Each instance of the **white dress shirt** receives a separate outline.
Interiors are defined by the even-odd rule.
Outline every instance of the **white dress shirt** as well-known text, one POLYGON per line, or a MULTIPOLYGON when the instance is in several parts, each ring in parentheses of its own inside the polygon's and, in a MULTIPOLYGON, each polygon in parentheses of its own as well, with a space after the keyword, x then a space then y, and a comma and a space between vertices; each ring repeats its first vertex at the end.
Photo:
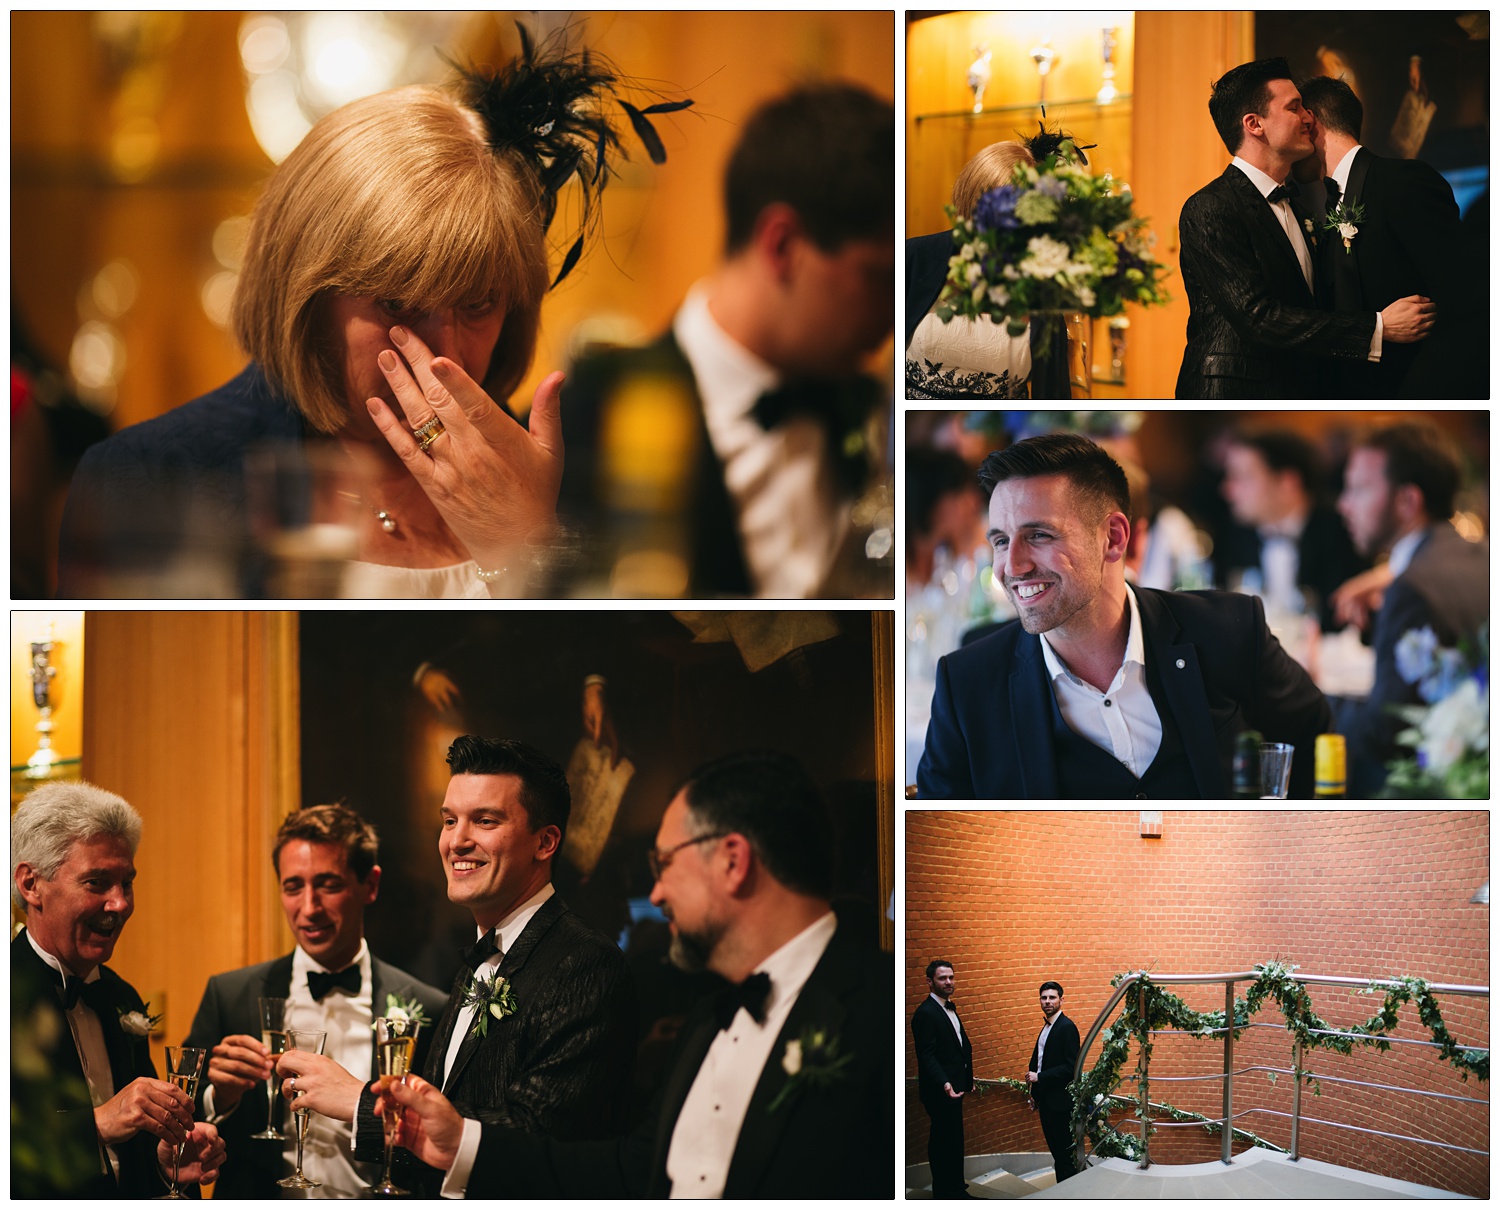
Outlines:
POLYGON ((1151 764, 1160 746, 1163 731, 1160 717, 1146 682, 1144 640, 1134 591, 1127 584, 1126 591, 1130 622, 1124 658, 1109 686, 1102 693, 1070 671, 1052 647, 1045 632, 1039 636, 1055 699, 1065 722, 1075 733, 1117 758, 1139 779, 1151 764))
POLYGON ((936 1002, 952 1026, 961 1047, 962 1043, 962 1028, 956 1010, 951 1010, 948 1001, 936 993, 930 992, 930 998, 936 1002))
POLYGON ((1055 1017, 1048 1020, 1038 1037, 1037 1046, 1037 1064, 1036 1071, 1039 1076, 1043 1066, 1045 1046, 1049 1036, 1055 1017))
MULTIPOLYGON (((475 970, 475 975, 492 982, 505 953, 512 947, 540 908, 556 891, 550 881, 534 895, 502 919, 496 927, 497 952, 475 970)), ((481 1137, 481 1124, 475 1119, 465 1119, 464 1132, 454 1161, 440 1189, 440 1197, 460 1200, 466 1196, 467 1185, 478 1150, 481 1137)), ((475 1005, 460 1009, 445 1057, 442 1083, 446 1081, 477 1011, 475 1005)), ((490 930, 476 929, 476 942, 490 930)))
MULTIPOLYGON (((329 971, 298 946, 293 954, 287 1021, 289 1029, 322 1031, 327 1035, 323 1052, 366 1086, 373 1080, 373 989, 371 957, 365 940, 351 965, 360 968, 360 990, 352 996, 336 988, 319 1001, 313 999, 308 983, 309 971, 329 971)), ((311 1114, 302 1158, 304 1175, 323 1184, 318 1190, 288 1190, 282 1195, 299 1198, 348 1199, 369 1196, 369 1186, 380 1177, 376 1165, 353 1161, 351 1154, 354 1142, 352 1121, 336 1121, 316 1112, 311 1114)), ((292 1173, 296 1155, 295 1130, 290 1130, 282 1150, 286 1173, 292 1173)))
POLYGON ((780 374, 723 330, 709 312, 707 287, 701 282, 690 290, 674 320, 673 335, 694 373, 711 444, 724 469, 725 483, 734 507, 754 594, 762 598, 805 598, 815 595, 829 576, 850 525, 850 506, 841 499, 823 425, 809 416, 792 417, 768 431, 751 414, 761 394, 781 384, 780 374))
POLYGON ((1399 576, 1407 570, 1416 552, 1428 534, 1427 528, 1421 528, 1403 536, 1392 545, 1388 557, 1388 569, 1393 576, 1399 576))
MULTIPOLYGON (((1286 235, 1295 255, 1310 293, 1314 292, 1314 280, 1310 249, 1304 233, 1288 199, 1283 198, 1271 205, 1272 210, 1286 235)), ((1231 162, 1242 171, 1262 195, 1266 197, 1281 184, 1257 167, 1236 156, 1231 162)))
MULTIPOLYGON (((64 1010, 83 1070, 93 1106, 97 1108, 114 1097, 118 1091, 114 1087, 108 1052, 100 1022, 93 1010, 80 998, 71 1010, 64 1010)), ((58 959, 43 949, 26 928, 25 934, 34 952, 52 969, 62 976, 65 984, 76 981, 78 977, 70 971, 66 971, 58 959)), ((116 1180, 119 1176, 119 1161, 113 1147, 104 1146, 105 1156, 116 1180)), ((101 976, 96 966, 82 981, 90 984, 98 981, 101 976)), ((104 1162, 101 1158, 100 1166, 102 1171, 104 1162)))
POLYGON ((673 1198, 720 1198, 750 1101, 767 1062, 781 1063, 782 1054, 773 1054, 775 1042, 796 1000, 836 930, 836 916, 830 911, 776 951, 755 969, 771 976, 771 986, 762 1023, 757 1024, 745 1008, 740 1007, 728 1028, 719 1032, 710 1046, 677 1117, 665 1164, 673 1198))

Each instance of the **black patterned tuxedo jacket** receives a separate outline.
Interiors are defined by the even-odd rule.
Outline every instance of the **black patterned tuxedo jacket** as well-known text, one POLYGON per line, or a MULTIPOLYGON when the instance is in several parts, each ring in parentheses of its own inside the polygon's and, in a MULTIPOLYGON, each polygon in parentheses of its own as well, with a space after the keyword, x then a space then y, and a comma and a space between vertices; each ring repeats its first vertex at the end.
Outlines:
MULTIPOLYGON (((1190 306, 1185 352, 1176 386, 1177 398, 1226 399, 1319 398, 1326 389, 1334 364, 1366 360, 1375 325, 1375 312, 1339 313, 1321 309, 1307 285, 1290 242, 1271 206, 1241 169, 1231 163, 1221 176, 1190 197, 1180 213, 1180 267, 1190 306)), ((1316 266, 1316 249, 1308 247, 1316 266)))
MULTIPOLYGON (((273 960, 210 977, 185 1045, 210 1049, 231 1033, 261 1037, 258 1001, 260 997, 286 997, 290 990, 293 953, 273 960)), ((259 1082, 217 1126, 226 1143, 226 1158, 214 1190, 214 1198, 275 1198, 280 1195, 275 1183, 283 1174, 283 1142, 249 1138, 265 1128, 268 1119, 267 1086, 259 1082)), ((434 1022, 447 1004, 444 993, 371 955, 372 1008, 375 1016, 383 1014, 389 994, 420 1002, 434 1022)), ((428 1029, 419 1032, 414 1066, 420 1064, 431 1043, 428 1029)), ((372 1072, 379 1070, 374 1062, 375 1040, 371 1033, 372 1072)), ((279 1103, 284 1119, 288 1118, 284 1097, 279 1103)))
POLYGON ((1341 364, 1339 371, 1340 398, 1488 398, 1488 301, 1482 288, 1488 269, 1469 246, 1451 186, 1435 169, 1420 161, 1387 159, 1362 147, 1354 154, 1344 198, 1365 213, 1347 250, 1337 233, 1329 232, 1320 245, 1319 269, 1327 277, 1335 307, 1341 312, 1379 311, 1402 297, 1421 295, 1431 298, 1438 307, 1438 321, 1430 337, 1410 345, 1384 342, 1380 361, 1341 364))
MULTIPOLYGON (((29 1101, 20 1082, 21 1072, 12 1056, 12 1109, 26 1119, 19 1128, 13 1118, 12 1157, 14 1162, 17 1136, 40 1127, 39 1142, 45 1148, 47 1132, 60 1136, 59 1156, 65 1152, 73 1160, 72 1175, 56 1182, 47 1177, 24 1183, 13 1166, 12 1196, 65 1197, 75 1200, 110 1198, 151 1198, 166 1193, 167 1186, 156 1166, 157 1137, 144 1131, 114 1148, 119 1164, 118 1180, 106 1168, 82 1066, 62 1004, 53 970, 36 954, 24 932, 11 941, 11 1017, 13 1033, 25 1021, 35 1037, 55 1040, 44 1052, 52 1062, 54 1083, 48 1090, 58 1099, 42 1107, 29 1101), (34 1115, 48 1113, 57 1120, 39 1123, 34 1115)), ((101 966, 97 997, 104 1007, 94 1009, 101 1025, 116 1095, 136 1078, 157 1078, 147 1038, 127 1035, 120 1025, 121 1013, 145 1011, 144 1003, 133 988, 107 966, 101 966)))
MULTIPOLYGON (((894 976, 890 959, 841 925, 798 997, 772 1049, 749 1104, 727 1175, 724 1198, 891 1199, 893 1192, 894 1065, 891 1008, 894 976), (772 1112, 771 1105, 791 1080, 781 1064, 787 1044, 812 1028, 836 1035, 841 1053, 855 1056, 847 1068, 825 1088, 804 1083, 772 1112)), ((597 1143, 569 1144, 541 1136, 486 1126, 468 1186, 468 1197, 666 1198, 671 1190, 665 1164, 679 1113, 718 1029, 710 999, 699 1004, 685 1025, 673 1070, 643 1123, 628 1137, 597 1143)))
MULTIPOLYGON (((498 976, 510 981, 517 1012, 490 1022, 484 1036, 467 1036, 445 1081, 442 1070, 470 972, 460 967, 447 1005, 435 1027, 423 1076, 441 1089, 463 1116, 568 1140, 608 1138, 624 1128, 629 1109, 638 1020, 636 992, 622 953, 613 941, 586 925, 555 892, 540 908, 499 964, 498 976)), ((358 1117, 358 1158, 376 1158, 384 1153, 381 1123, 373 1113, 374 1097, 364 1092, 358 1117)), ((444 1174, 414 1163, 402 1175, 417 1182, 422 1193, 435 1196, 444 1174)), ((401 1176, 396 1183, 412 1189, 401 1176)))

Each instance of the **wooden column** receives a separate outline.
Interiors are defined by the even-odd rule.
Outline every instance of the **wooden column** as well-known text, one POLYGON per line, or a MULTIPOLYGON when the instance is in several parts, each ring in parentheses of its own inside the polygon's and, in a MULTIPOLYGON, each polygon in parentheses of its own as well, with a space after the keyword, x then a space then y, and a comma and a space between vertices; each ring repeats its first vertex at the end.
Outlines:
POLYGON ((894 953, 895 935, 894 921, 886 916, 894 891, 896 786, 894 738, 897 718, 894 670, 895 644, 895 614, 890 611, 875 611, 872 620, 872 647, 874 663, 876 776, 877 782, 877 825, 878 835, 880 936, 882 949, 894 953))

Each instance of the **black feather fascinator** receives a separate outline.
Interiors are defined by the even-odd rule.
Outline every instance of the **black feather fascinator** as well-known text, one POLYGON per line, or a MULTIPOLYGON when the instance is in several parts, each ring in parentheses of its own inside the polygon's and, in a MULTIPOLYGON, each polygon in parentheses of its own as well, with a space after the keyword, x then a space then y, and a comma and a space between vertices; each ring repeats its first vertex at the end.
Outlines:
POLYGON ((1072 142, 1077 153, 1079 161, 1086 166, 1088 162, 1083 151, 1095 148, 1098 144, 1079 145, 1072 135, 1060 130, 1050 131, 1046 129, 1043 121, 1039 121, 1037 134, 1030 136, 1020 136, 1021 141, 1027 148, 1038 165, 1049 156, 1056 154, 1064 142, 1072 142))
POLYGON ((694 105, 692 99, 660 102, 637 108, 618 95, 623 82, 611 63, 587 50, 567 51, 560 34, 538 50, 524 26, 517 22, 522 51, 510 64, 494 73, 448 61, 460 75, 460 98, 482 118, 491 148, 498 152, 516 152, 535 168, 541 186, 543 230, 549 229, 556 213, 560 190, 575 176, 580 184, 581 214, 579 233, 563 260, 552 286, 559 284, 579 262, 587 235, 598 222, 599 199, 614 172, 612 161, 627 155, 609 111, 614 105, 624 114, 653 163, 665 163, 666 150, 650 116, 684 110, 694 105))

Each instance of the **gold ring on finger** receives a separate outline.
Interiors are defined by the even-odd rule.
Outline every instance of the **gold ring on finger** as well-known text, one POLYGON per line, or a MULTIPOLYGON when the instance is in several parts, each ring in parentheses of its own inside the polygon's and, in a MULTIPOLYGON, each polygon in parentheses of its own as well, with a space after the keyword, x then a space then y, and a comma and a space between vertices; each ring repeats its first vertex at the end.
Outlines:
POLYGON ((418 442, 420 448, 424 453, 430 447, 437 438, 445 432, 445 428, 438 416, 434 415, 424 424, 413 430, 413 436, 418 442))

